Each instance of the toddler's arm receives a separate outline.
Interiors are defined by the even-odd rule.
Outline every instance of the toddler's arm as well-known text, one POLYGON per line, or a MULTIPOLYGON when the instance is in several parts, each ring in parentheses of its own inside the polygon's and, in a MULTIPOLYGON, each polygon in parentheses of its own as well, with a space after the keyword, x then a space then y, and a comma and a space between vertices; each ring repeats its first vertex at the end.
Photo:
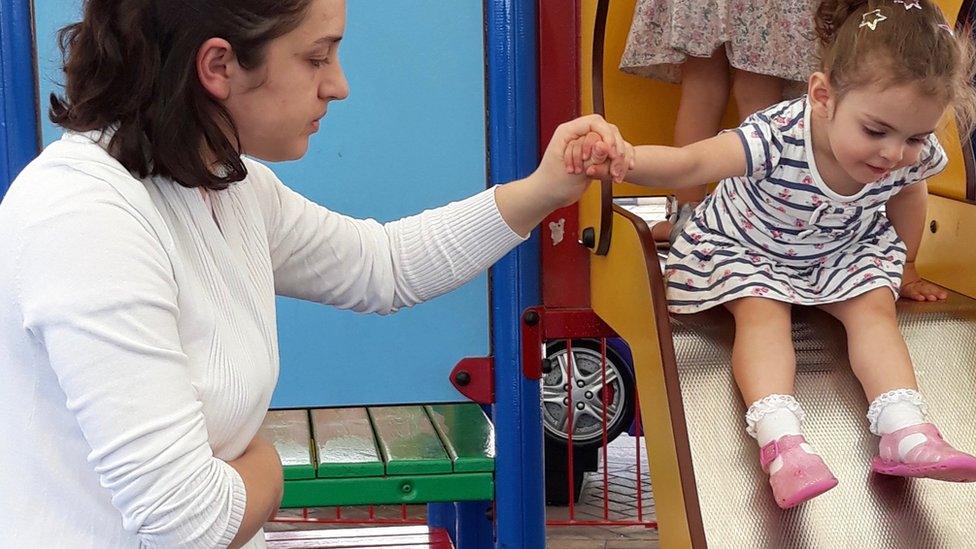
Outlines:
POLYGON ((929 282, 922 280, 915 267, 914 263, 923 234, 926 211, 927 191, 926 181, 922 180, 905 188, 890 198, 885 207, 887 216, 907 248, 907 261, 904 269, 901 288, 902 297, 918 301, 934 301, 947 299, 947 292, 942 288, 929 282))
POLYGON ((591 134, 580 138, 568 144, 564 155, 569 173, 582 173, 584 169, 587 175, 597 178, 607 178, 612 176, 615 180, 625 179, 629 182, 641 185, 674 189, 698 186, 734 176, 744 175, 747 168, 747 161, 742 141, 736 132, 728 132, 684 147, 646 145, 633 148, 633 160, 629 173, 622 175, 615 173, 613 164, 605 160, 607 147, 591 134))

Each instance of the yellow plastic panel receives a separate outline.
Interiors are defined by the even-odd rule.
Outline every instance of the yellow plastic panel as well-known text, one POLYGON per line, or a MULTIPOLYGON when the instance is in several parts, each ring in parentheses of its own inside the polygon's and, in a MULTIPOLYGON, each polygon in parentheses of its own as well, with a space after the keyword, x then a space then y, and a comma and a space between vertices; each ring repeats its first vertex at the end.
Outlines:
MULTIPOLYGON (((662 548, 691 547, 691 541, 681 485, 668 396, 662 366, 662 352, 657 336, 656 320, 652 302, 648 269, 639 235, 631 222, 618 213, 613 214, 613 243, 607 256, 591 255, 591 302, 593 310, 629 344, 633 354, 642 420, 649 460, 662 548)), ((697 497, 691 493, 686 497, 697 497)))
POLYGON ((969 297, 976 299, 976 228, 976 204, 937 196, 929 196, 927 217, 924 235, 917 259, 917 266, 921 275, 926 279, 969 297), (935 224, 935 233, 931 231, 933 220, 935 224))

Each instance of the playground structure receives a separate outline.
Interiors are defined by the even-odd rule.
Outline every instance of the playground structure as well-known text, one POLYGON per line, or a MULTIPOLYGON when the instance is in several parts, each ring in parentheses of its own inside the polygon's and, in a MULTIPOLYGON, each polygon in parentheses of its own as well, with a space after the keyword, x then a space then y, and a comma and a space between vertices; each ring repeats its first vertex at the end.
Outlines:
MULTIPOLYGON (((866 466, 874 450, 861 418, 866 404, 847 366, 842 329, 833 321, 814 311, 799 310, 793 322, 798 354, 798 394, 823 396, 809 400, 810 434, 841 481, 839 488, 799 509, 783 512, 775 506, 758 467, 755 446, 738 425, 743 411, 728 371, 731 330, 729 318, 720 311, 668 319, 659 259, 644 221, 614 202, 614 198, 645 196, 649 190, 625 184, 612 187, 595 184, 579 206, 561 209, 544 222, 539 234, 495 266, 491 283, 491 350, 465 378, 450 376, 458 390, 473 385, 492 387, 488 398, 478 397, 489 413, 456 393, 451 401, 409 398, 292 404, 268 421, 286 463, 286 507, 431 502, 428 517, 438 544, 446 531, 458 548, 545 546, 540 378, 545 342, 621 336, 632 351, 662 547, 877 545, 955 547, 968 545, 968 514, 976 502, 973 487, 872 477, 866 466), (369 442, 375 445, 369 459, 339 461, 335 456, 368 455, 369 442), (452 436, 473 426, 477 435, 464 441, 452 436)), ((634 0, 579 0, 568 10, 565 0, 500 0, 487 3, 484 10, 489 184, 500 183, 528 174, 556 124, 599 106, 633 143, 670 143, 678 88, 625 75, 615 69, 633 9, 634 0)), ((955 292, 945 304, 899 304, 899 318, 918 368, 921 387, 938 406, 932 411, 949 439, 966 448, 976 447, 976 424, 970 421, 966 396, 976 390, 976 252, 970 243, 976 235, 976 187, 970 148, 961 145, 951 121, 941 140, 951 158, 949 168, 930 182, 928 229, 918 261, 923 276, 955 292)), ((35 153, 38 142, 36 88, 24 96, 24 84, 33 64, 15 56, 33 56, 28 38, 34 30, 27 1, 4 2, 1 35, 5 70, 0 99, 4 107, 2 184, 35 153)), ((970 19, 971 3, 945 0, 939 3, 950 18, 970 19)), ((452 363, 429 365, 447 388, 452 363)))

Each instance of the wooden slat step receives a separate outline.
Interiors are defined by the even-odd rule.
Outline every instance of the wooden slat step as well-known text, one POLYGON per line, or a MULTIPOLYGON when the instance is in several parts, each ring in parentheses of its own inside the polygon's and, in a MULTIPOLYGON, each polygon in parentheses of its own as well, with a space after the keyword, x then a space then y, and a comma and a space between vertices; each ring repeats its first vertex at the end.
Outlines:
POLYGON ((393 548, 454 549, 446 530, 440 529, 432 529, 426 526, 398 527, 348 528, 307 530, 282 532, 267 532, 265 536, 269 549, 292 549, 317 547, 326 548, 355 548, 359 549, 374 548, 393 548))
POLYGON ((316 478, 311 451, 308 410, 276 410, 268 412, 261 427, 261 432, 276 448, 281 458, 285 480, 316 478))
POLYGON ((452 469, 452 463, 423 406, 386 406, 369 408, 369 412, 379 446, 386 464, 386 475, 450 473, 452 469))
POLYGON ((313 436, 317 450, 318 463, 317 474, 318 478, 337 478, 383 476, 385 469, 375 442, 372 426, 366 408, 333 408, 311 410, 313 436))
POLYGON ((425 406, 429 415, 453 463, 453 472, 488 472, 494 470, 494 459, 495 455, 493 426, 479 405, 472 403, 462 404, 441 404, 425 406))

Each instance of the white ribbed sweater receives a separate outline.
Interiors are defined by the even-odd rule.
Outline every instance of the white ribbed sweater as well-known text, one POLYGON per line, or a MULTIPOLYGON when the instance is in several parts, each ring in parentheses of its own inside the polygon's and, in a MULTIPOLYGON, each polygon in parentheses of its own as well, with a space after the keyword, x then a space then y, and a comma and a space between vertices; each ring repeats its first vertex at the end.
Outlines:
MULTIPOLYGON (((224 546, 234 537, 247 499, 240 477, 226 462, 239 456, 260 426, 279 373, 274 294, 287 295, 365 312, 388 313, 447 292, 473 277, 521 241, 500 216, 491 191, 389 224, 350 219, 324 209, 288 189, 264 166, 247 158, 248 178, 212 196, 212 215, 199 192, 161 178, 135 179, 95 141, 96 134, 69 134, 50 146, 16 178, 0 207, 0 427, 0 512, 5 526, 1 545, 67 547, 224 546)), ((250 545, 263 546, 259 535, 250 545)))

